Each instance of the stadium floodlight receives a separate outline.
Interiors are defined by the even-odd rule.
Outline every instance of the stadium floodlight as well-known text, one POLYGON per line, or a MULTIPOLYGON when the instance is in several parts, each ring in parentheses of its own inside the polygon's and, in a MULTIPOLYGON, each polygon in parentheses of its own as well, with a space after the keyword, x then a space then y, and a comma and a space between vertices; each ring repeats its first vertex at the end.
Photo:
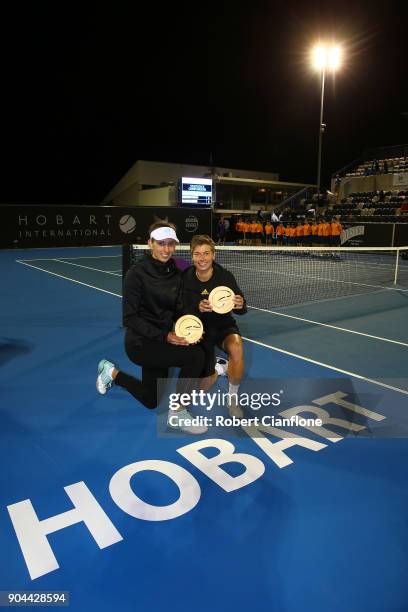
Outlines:
POLYGON ((321 166, 322 144, 322 136, 325 130, 326 125, 323 121, 324 95, 325 77, 327 71, 335 72, 340 67, 342 58, 342 52, 340 46, 333 44, 324 44, 320 43, 312 49, 311 58, 312 67, 320 73, 321 79, 321 94, 320 111, 319 134, 318 156, 317 179, 317 184, 318 194, 320 194, 321 180, 321 166))
POLYGON ((340 67, 342 55, 341 47, 337 45, 328 45, 318 44, 312 50, 312 65, 315 70, 320 71, 325 71, 329 70, 334 72, 340 67))

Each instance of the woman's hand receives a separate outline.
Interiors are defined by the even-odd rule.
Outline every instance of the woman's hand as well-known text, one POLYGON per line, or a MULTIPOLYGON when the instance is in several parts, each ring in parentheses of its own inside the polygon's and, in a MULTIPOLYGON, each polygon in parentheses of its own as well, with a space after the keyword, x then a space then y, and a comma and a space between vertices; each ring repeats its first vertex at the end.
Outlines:
POLYGON ((175 332, 171 331, 172 332, 168 332, 167 337, 166 339, 168 343, 175 345, 186 346, 190 345, 184 337, 177 336, 175 332))

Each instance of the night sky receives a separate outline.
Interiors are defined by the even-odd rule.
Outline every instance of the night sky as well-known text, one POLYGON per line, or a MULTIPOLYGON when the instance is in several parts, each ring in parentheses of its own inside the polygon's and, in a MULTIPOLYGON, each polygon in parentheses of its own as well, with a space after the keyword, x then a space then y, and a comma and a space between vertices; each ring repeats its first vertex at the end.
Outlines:
POLYGON ((2 134, 3 162, 1 202, 96 204, 137 159, 204 164, 278 172, 282 180, 316 183, 317 146, 320 100, 319 77, 308 67, 308 51, 318 38, 335 38, 345 48, 345 65, 341 71, 327 81, 324 120, 327 125, 323 153, 323 186, 329 187, 329 175, 359 156, 365 147, 408 143, 408 49, 407 2, 305 2, 277 1, 219 2, 151 3, 93 4, 93 9, 75 8, 73 3, 49 2, 27 8, 20 4, 2 19, 2 134))

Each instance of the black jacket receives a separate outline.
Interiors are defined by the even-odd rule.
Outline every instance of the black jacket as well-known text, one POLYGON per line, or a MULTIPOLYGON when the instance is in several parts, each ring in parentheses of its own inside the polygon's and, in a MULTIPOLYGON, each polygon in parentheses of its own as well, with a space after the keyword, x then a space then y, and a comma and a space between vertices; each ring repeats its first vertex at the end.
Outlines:
POLYGON ((166 342, 168 332, 172 331, 174 320, 182 313, 181 294, 181 273, 172 258, 166 264, 154 259, 148 254, 129 269, 125 276, 123 298, 123 312, 124 324, 134 343, 140 345, 143 339, 150 339, 166 342))
MULTIPOLYGON (((224 328, 235 326, 236 322, 231 313, 219 314, 214 312, 204 313, 199 312, 199 302, 204 299, 208 299, 210 293, 216 286, 226 286, 233 290, 236 295, 244 296, 236 281, 234 275, 220 265, 215 262, 213 264, 213 275, 208 281, 202 282, 197 278, 194 266, 191 266, 183 272, 183 302, 184 312, 198 316, 202 321, 205 329, 224 328)), ((242 309, 238 309, 231 311, 235 314, 241 315, 247 312, 246 302, 244 297, 244 305, 242 309)))

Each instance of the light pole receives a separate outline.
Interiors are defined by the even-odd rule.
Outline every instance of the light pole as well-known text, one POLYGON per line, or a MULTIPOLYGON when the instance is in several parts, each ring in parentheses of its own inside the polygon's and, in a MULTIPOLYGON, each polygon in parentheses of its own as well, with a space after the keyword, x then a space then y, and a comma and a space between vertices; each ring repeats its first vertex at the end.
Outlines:
POLYGON ((322 137, 326 127, 326 125, 323 121, 324 97, 325 78, 327 69, 334 73, 339 67, 341 59, 341 50, 339 46, 333 45, 320 44, 312 49, 312 67, 320 73, 321 83, 320 115, 319 128, 318 151, 317 176, 317 185, 318 195, 320 195, 321 181, 321 168, 322 146, 322 137))

